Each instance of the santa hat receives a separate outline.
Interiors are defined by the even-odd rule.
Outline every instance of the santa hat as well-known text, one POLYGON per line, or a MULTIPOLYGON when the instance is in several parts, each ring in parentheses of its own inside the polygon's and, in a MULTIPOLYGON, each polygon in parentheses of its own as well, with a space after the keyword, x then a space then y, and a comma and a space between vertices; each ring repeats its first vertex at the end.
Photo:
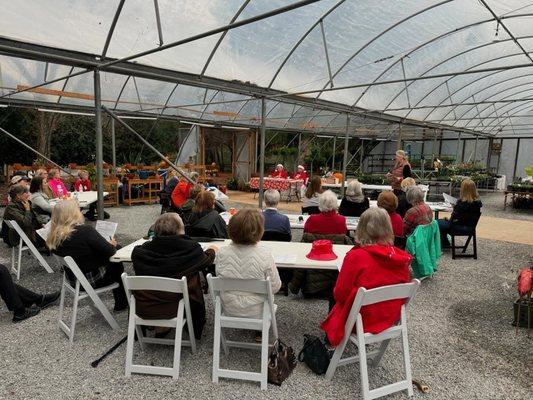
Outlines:
POLYGON ((305 167, 301 165, 298 165, 297 168, 300 169, 305 170, 305 167))

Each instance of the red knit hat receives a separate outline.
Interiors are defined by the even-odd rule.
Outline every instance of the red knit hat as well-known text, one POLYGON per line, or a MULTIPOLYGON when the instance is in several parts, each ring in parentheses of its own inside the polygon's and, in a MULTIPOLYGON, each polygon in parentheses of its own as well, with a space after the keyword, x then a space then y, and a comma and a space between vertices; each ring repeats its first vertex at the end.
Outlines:
POLYGON ((312 243, 312 248, 309 254, 305 255, 309 259, 321 261, 329 261, 337 259, 337 255, 333 251, 333 244, 331 240, 317 240, 312 243))

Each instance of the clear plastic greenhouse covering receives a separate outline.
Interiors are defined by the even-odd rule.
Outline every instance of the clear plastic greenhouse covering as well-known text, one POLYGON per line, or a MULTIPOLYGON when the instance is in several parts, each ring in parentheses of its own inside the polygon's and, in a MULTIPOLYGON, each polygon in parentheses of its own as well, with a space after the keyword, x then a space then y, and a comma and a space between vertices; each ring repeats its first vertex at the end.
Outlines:
POLYGON ((289 0, 107 0, 91 1, 69 0, 27 1, 0 0, 0 103, 89 112, 94 108, 93 67, 101 68, 102 104, 121 113, 241 126, 259 126, 261 119, 261 96, 267 100, 266 124, 269 128, 341 134, 346 130, 346 113, 350 113, 350 133, 358 136, 389 137, 401 129, 407 137, 433 132, 431 128, 452 132, 477 133, 505 137, 522 134, 533 126, 533 2, 524 0, 460 0, 434 1, 412 0, 322 0, 173 47, 166 45, 297 3, 289 0), (162 50, 106 67, 106 62, 131 56, 161 46, 162 50), (57 81, 53 81, 85 69, 87 73, 57 81))

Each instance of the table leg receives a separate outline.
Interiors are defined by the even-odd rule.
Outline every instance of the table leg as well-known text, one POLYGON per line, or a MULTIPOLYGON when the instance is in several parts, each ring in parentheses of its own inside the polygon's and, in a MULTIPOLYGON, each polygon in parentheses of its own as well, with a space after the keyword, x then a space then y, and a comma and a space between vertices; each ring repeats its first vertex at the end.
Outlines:
POLYGON ((435 216, 435 220, 438 220, 439 218, 439 210, 435 210, 434 212, 435 216))

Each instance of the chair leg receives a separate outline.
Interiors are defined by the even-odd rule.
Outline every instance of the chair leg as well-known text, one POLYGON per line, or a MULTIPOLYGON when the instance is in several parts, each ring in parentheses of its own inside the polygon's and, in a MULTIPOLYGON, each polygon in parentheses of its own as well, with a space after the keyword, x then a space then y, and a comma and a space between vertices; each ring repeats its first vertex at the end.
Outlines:
POLYGON ((366 352, 366 347, 364 339, 364 334, 360 333, 357 337, 358 337, 358 347, 360 370, 361 386, 362 392, 362 396, 364 400, 368 400, 371 398, 370 395, 369 383, 368 374, 367 357, 366 352))
POLYGON ((77 284, 76 292, 74 296, 72 314, 71 319, 71 323, 69 335, 69 339, 70 343, 73 343, 74 336, 77 317, 78 306, 79 300, 79 281, 77 284))
POLYGON ((378 354, 371 360, 372 362, 372 367, 374 368, 378 366, 391 340, 392 339, 388 339, 381 342, 378 354))
POLYGON ((178 315, 175 336, 174 350, 173 365, 173 370, 172 379, 178 379, 179 375, 181 350, 182 342, 184 311, 184 305, 183 300, 181 300, 178 307, 178 315))
POLYGON ((407 331, 405 324, 402 330, 402 344, 404 363, 406 378, 407 383, 408 383, 407 387, 408 395, 413 397, 413 388, 411 383, 412 381, 412 373, 411 369, 409 349, 407 331))
POLYGON ((263 319, 262 339, 261 348, 261 390, 267 390, 268 370, 268 358, 269 336, 269 327, 265 319, 263 319))
POLYGON ((134 338, 136 325, 135 322, 135 310, 130 310, 129 321, 128 326, 128 330, 127 347, 126 351, 125 374, 126 377, 131 377, 131 367, 133 363, 134 338))
POLYGON ((18 251, 18 255, 17 274, 17 280, 21 279, 20 278, 21 268, 21 260, 23 244, 23 243, 21 238, 19 245, 18 251))
POLYGON ((476 234, 474 231, 473 238, 473 246, 474 256, 473 258, 477 260, 477 239, 476 234))
POLYGON ((349 335, 345 335, 341 343, 337 346, 333 355, 331 359, 325 376, 326 380, 330 381, 332 379, 335 372, 338 366, 338 364, 342 356, 346 346, 349 340, 349 335))
POLYGON ((456 259, 456 252, 455 239, 455 235, 451 235, 452 242, 451 246, 452 244, 452 259, 456 259))
POLYGON ((11 268, 12 272, 16 273, 15 264, 15 252, 16 247, 12 247, 11 258, 11 268))
POLYGON ((217 302, 215 312, 214 331, 213 354, 213 360, 212 383, 218 383, 218 378, 219 378, 218 374, 220 362, 220 349, 221 335, 220 312, 220 304, 221 303, 217 302))
POLYGON ((65 298, 66 294, 65 283, 65 277, 63 277, 63 282, 61 290, 60 298, 59 309, 58 322, 63 320, 64 310, 65 298))
POLYGON ((468 236, 468 237, 463 248, 462 253, 465 253, 472 238, 472 236, 468 236))

